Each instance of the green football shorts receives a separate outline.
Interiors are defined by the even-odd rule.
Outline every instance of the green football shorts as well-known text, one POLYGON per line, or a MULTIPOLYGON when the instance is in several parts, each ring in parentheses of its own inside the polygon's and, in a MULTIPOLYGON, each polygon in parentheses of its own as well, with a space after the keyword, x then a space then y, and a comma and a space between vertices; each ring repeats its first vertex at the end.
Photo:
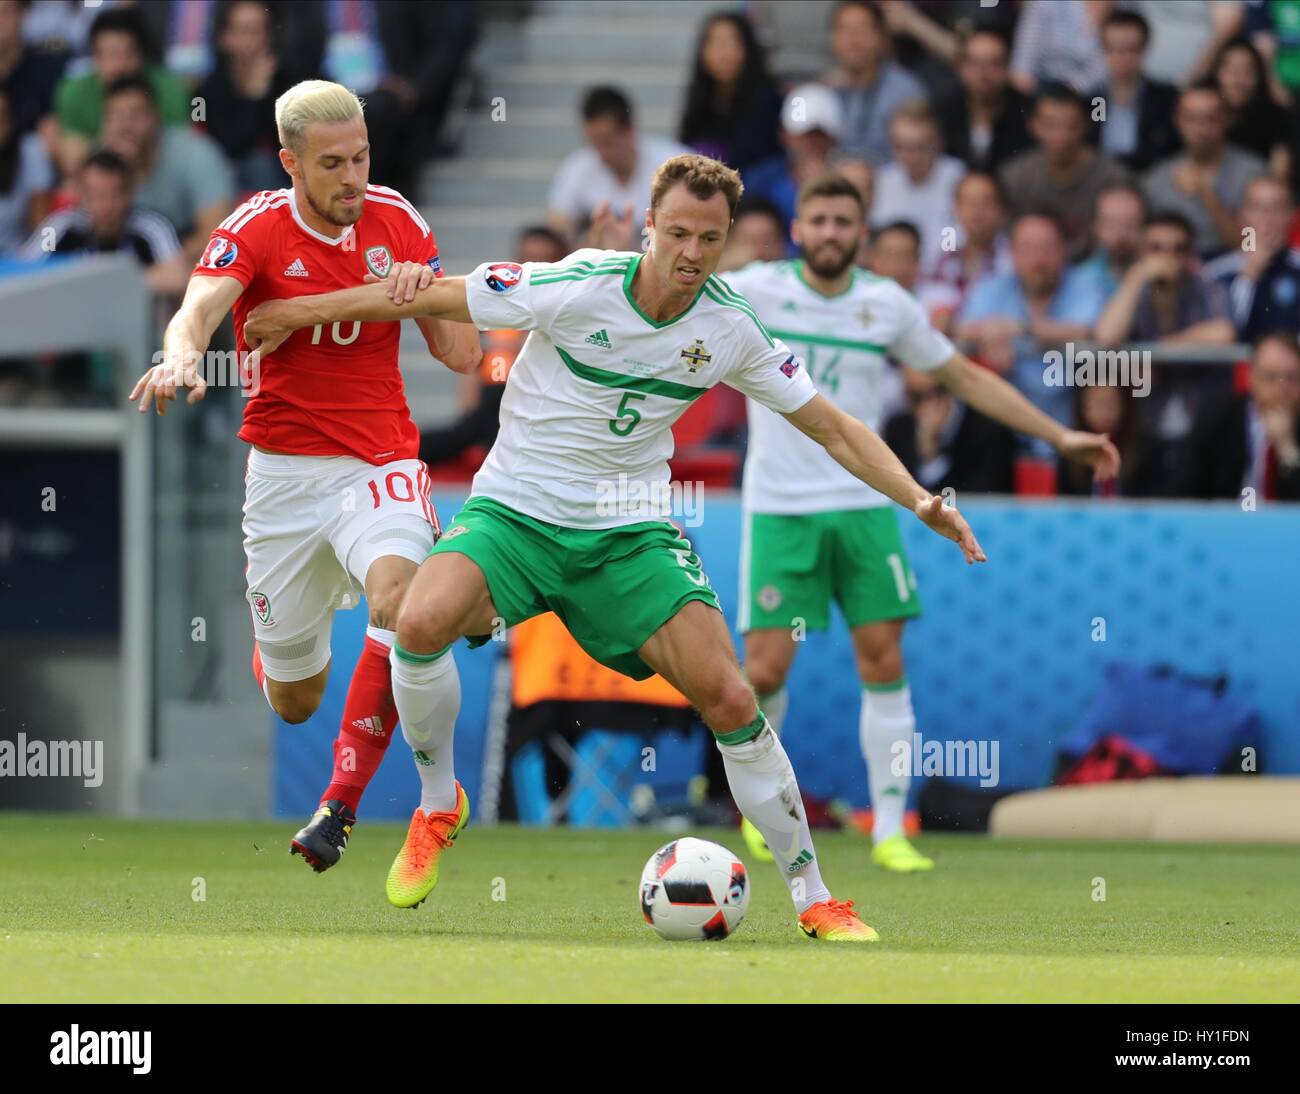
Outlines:
MULTIPOLYGON (((637 653, 641 646, 688 602, 695 599, 721 610, 718 600, 691 545, 667 522, 647 521, 611 529, 575 529, 537 520, 485 496, 470 497, 429 554, 458 553, 469 558, 483 571, 493 603, 507 628, 548 610, 554 612, 588 654, 602 664, 638 681, 654 674, 637 653)), ((484 644, 491 635, 469 636, 471 648, 484 644)))
POLYGON ((746 513, 742 549, 739 629, 743 632, 767 628, 789 629, 801 622, 809 630, 825 630, 829 623, 829 604, 834 598, 850 626, 917 616, 921 610, 914 575, 903 546, 896 514, 892 506, 794 515, 746 513))

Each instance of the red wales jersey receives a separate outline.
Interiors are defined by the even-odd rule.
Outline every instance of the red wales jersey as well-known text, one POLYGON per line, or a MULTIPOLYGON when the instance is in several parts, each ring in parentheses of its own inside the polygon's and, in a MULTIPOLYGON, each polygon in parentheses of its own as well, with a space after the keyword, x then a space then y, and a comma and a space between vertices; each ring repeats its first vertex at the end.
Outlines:
MULTIPOLYGON (((267 449, 297 455, 349 455, 374 464, 417 457, 420 437, 407 408, 399 365, 399 322, 343 322, 298 330, 260 364, 259 389, 245 401, 240 439, 267 449)), ((435 237, 417 210, 395 190, 370 184, 361 218, 336 240, 316 232, 301 219, 292 188, 261 192, 239 207, 215 230, 194 274, 235 277, 245 288, 233 309, 241 362, 247 350, 242 331, 248 313, 262 301, 323 293, 362 285, 367 272, 385 276, 397 260, 430 263, 440 277, 435 237)))

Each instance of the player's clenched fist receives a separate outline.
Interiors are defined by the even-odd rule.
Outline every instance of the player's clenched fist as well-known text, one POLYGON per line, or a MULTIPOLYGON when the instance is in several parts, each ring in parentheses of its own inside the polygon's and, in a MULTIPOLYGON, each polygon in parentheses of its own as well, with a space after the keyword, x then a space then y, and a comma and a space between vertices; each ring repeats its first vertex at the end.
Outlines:
POLYGON ((168 402, 175 399, 177 387, 190 389, 186 402, 192 405, 204 397, 207 385, 197 366, 197 362, 187 362, 182 355, 168 352, 163 362, 150 368, 139 378, 128 397, 130 401, 139 400, 138 410, 142 413, 147 412, 152 402, 159 416, 165 415, 168 402))
POLYGON ((965 519, 955 507, 946 506, 940 496, 932 496, 928 499, 918 502, 915 508, 916 515, 934 531, 957 543, 968 563, 988 561, 986 556, 965 519))
POLYGON ((435 279, 435 274, 429 263, 411 262, 395 262, 386 279, 368 273, 364 279, 367 284, 384 281, 387 298, 398 304, 413 302, 418 291, 428 287, 435 279))

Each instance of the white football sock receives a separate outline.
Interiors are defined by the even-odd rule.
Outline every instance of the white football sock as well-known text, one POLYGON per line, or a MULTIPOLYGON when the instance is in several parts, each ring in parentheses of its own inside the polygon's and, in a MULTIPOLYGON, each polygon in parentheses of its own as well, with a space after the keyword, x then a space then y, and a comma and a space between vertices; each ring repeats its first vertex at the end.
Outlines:
POLYGON ((873 820, 872 827, 873 842, 877 843, 903 830, 904 816, 911 775, 911 754, 915 721, 908 684, 903 680, 901 686, 885 685, 888 690, 871 690, 878 685, 863 686, 860 719, 860 738, 862 753, 867 763, 873 820), (895 766, 904 766, 896 757, 896 742, 904 742, 907 750, 900 755, 907 761, 903 775, 895 774, 895 766))
POLYGON ((453 741, 455 722, 460 706, 461 693, 459 677, 450 647, 432 660, 410 660, 413 656, 395 645, 390 658, 393 694, 404 737, 412 749, 421 783, 421 809, 426 812, 447 812, 454 808, 457 801, 453 756, 453 741))
POLYGON ((821 878, 804 807, 793 768, 778 738, 764 717, 763 727, 756 738, 737 744, 716 743, 722 755, 731 793, 742 814, 761 832, 789 888, 797 910, 800 914, 813 904, 829 899, 830 894, 821 878))
POLYGON ((783 724, 788 708, 788 690, 783 684, 779 689, 767 696, 760 696, 758 700, 760 708, 766 716, 769 724, 776 735, 781 736, 783 724))

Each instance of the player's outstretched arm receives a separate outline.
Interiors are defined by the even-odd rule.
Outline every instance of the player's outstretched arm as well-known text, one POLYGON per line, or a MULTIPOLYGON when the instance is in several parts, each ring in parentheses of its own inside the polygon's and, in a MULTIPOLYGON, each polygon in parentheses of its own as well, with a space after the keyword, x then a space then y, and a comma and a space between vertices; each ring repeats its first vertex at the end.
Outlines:
POLYGON ((918 484, 895 454, 878 435, 861 422, 836 407, 821 395, 816 395, 798 410, 784 416, 796 427, 823 446, 832 457, 854 475, 912 512, 937 533, 957 543, 968 563, 987 560, 985 554, 964 518, 955 507, 945 505, 940 497, 932 495, 918 484))
POLYGON ((164 415, 169 401, 175 399, 177 387, 190 387, 187 403, 192 404, 203 398, 207 386, 199 368, 214 331, 243 291, 241 282, 229 276, 192 275, 183 302, 164 332, 162 359, 139 378, 128 397, 132 401, 139 399, 139 411, 144 413, 153 405, 159 415, 164 415))
POLYGON ((293 331, 306 327, 346 321, 395 321, 407 318, 427 317, 465 323, 472 322, 467 304, 464 278, 443 278, 416 292, 412 301, 390 299, 386 284, 375 283, 329 293, 263 302, 250 313, 244 327, 244 337, 249 349, 258 349, 264 354, 272 353, 293 331))
MULTIPOLYGON (((470 323, 457 323, 421 315, 415 320, 423 335, 431 355, 455 372, 466 374, 474 372, 481 364, 482 352, 478 329, 470 323)), ((429 263, 396 262, 385 279, 369 273, 365 278, 366 284, 383 282, 389 299, 403 304, 414 301, 418 292, 430 286, 437 279, 429 263)))
POLYGON ((1047 440, 1066 458, 1091 467, 1098 482, 1116 477, 1120 466, 1120 456, 1113 443, 1104 435, 1068 429, 1033 405, 1011 384, 990 370, 978 366, 960 353, 938 368, 934 375, 956 396, 985 415, 1016 431, 1047 440))

